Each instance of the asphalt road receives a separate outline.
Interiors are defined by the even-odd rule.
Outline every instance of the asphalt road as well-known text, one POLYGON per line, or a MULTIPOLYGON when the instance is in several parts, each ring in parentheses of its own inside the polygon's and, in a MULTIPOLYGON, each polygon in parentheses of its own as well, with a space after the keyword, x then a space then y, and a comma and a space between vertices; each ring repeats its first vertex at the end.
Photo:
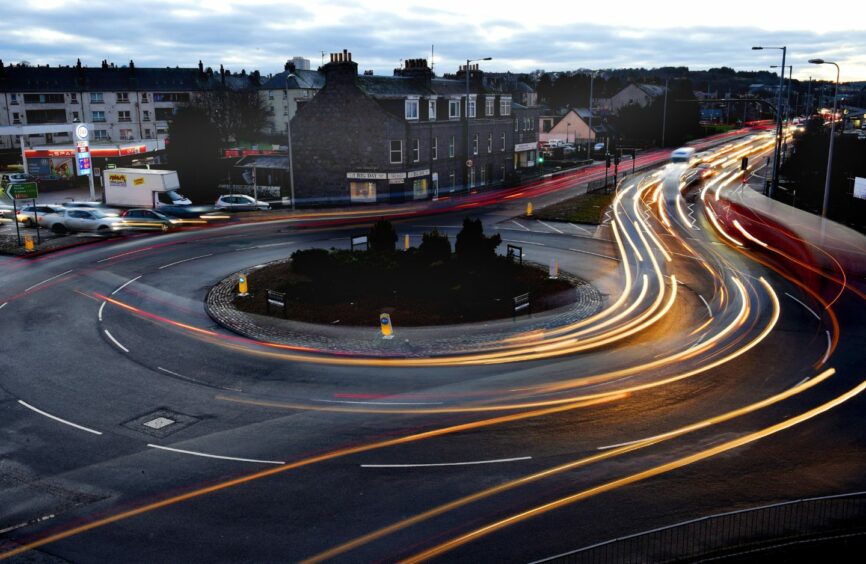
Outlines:
MULTIPOLYGON (((323 351, 289 350, 238 338, 209 319, 202 304, 209 287, 229 275, 313 246, 344 246, 370 217, 339 215, 250 223, 99 243, 30 260, 0 259, 0 408, 0 556, 23 561, 232 561, 445 559, 467 561, 527 561, 690 518, 774 501, 863 489, 866 461, 862 397, 842 396, 863 382, 863 278, 852 277, 843 285, 824 279, 817 291, 802 278, 781 276, 773 249, 742 239, 717 191, 736 189, 738 158, 723 166, 723 173, 684 193, 679 184, 680 164, 629 179, 622 185, 608 225, 598 229, 521 218, 528 197, 537 205, 568 196, 578 177, 550 179, 525 190, 436 203, 438 215, 412 206, 395 222, 416 244, 431 225, 453 234, 469 213, 543 265, 556 258, 561 268, 593 283, 605 297, 602 311, 585 323, 426 359, 375 356, 356 359, 323 351)), ((721 152, 766 151, 758 140, 729 142, 721 152)), ((836 252, 862 243, 831 238, 836 252)), ((759 222, 739 226, 760 240, 759 222)))

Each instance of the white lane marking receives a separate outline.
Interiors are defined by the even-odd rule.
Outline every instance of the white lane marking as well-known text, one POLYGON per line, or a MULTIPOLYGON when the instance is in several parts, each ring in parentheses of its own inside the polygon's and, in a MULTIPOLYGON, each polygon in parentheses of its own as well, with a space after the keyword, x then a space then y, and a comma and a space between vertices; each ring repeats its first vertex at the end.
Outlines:
POLYGON ((66 275, 72 272, 72 269, 42 281, 29 287, 24 290, 25 293, 37 287, 56 279, 66 275))
POLYGON ((102 435, 102 432, 79 425, 48 413, 37 408, 19 399, 18 403, 27 408, 35 412, 54 420, 72 427, 97 435, 102 435))
POLYGON ((199 259, 208 257, 213 255, 213 253, 210 253, 203 255, 189 258, 177 261, 158 267, 158 269, 163 269, 179 264, 199 259))
MULTIPOLYGON (((274 247, 278 246, 291 245, 295 243, 291 241, 287 241, 289 242, 285 242, 266 244, 258 245, 243 247, 235 249, 235 251, 243 251, 252 249, 256 249, 274 247)), ((346 238, 335 238, 333 239, 328 239, 328 241, 333 241, 338 240, 342 241, 346 238)))
POLYGON ((105 306, 107 302, 103 301, 99 308, 98 313, 98 318, 99 322, 103 322, 103 311, 105 306))
POLYGON ((814 317, 820 321, 821 317, 813 310, 806 304, 790 294, 786 292, 785 295, 787 296, 801 305, 811 313, 814 317))
POLYGON ((620 259, 616 257, 611 256, 593 252, 579 249, 569 248, 570 251, 582 253, 600 257, 612 260, 619 261, 620 259))
POLYGON ((17 529, 36 524, 46 521, 55 517, 54 513, 47 515, 32 519, 1 529, 0 530, 0 535, 10 532, 17 529))
POLYGON ((568 224, 575 228, 583 231, 586 233, 591 235, 592 233, 587 229, 577 225, 573 223, 570 223, 568 224))
POLYGON ((597 450, 607 450, 631 445, 641 443, 650 439, 640 439, 616 444, 597 447, 597 450))
POLYGON ((519 223, 515 220, 511 220, 512 224, 513 223, 522 229, 526 231, 531 231, 530 229, 519 223))
POLYGON ((129 349, 125 347, 113 337, 111 333, 106 329, 105 328, 104 332, 109 339, 119 348, 124 351, 124 352, 129 353, 129 349))
POLYGON ((709 316, 713 317, 712 311, 710 306, 706 299, 701 295, 699 293, 698 296, 707 308, 709 316))
POLYGON ((123 289, 132 283, 136 281, 142 277, 142 275, 140 275, 128 281, 119 287, 111 293, 111 295, 115 295, 121 291, 123 289))
POLYGON ((832 345, 832 339, 831 334, 829 330, 825 330, 827 338, 827 349, 823 358, 821 362, 822 365, 827 362, 829 357, 832 345))
POLYGON ((3 309, 8 303, 9 302, 5 302, 1 304, 0 305, 0 309, 3 309))
POLYGON ((360 401, 338 400, 316 399, 314 397, 314 401, 330 403, 355 404, 371 405, 375 406, 380 405, 384 406, 389 405, 442 405, 443 402, 374 402, 360 401))
POLYGON ((153 249, 153 246, 144 248, 119 254, 115 255, 102 259, 98 260, 97 263, 101 263, 104 262, 125 256, 153 249))
POLYGON ((413 464, 361 464, 360 467, 365 468, 404 468, 427 467, 436 467, 459 466, 478 465, 500 463, 517 461, 530 460, 532 456, 519 457, 500 459, 461 462, 447 463, 413 464))
POLYGON ((810 377, 806 377, 795 385, 793 388, 796 388, 804 384, 810 380, 812 378, 810 377))
POLYGON ((285 461, 264 460, 258 459, 253 459, 216 455, 193 451, 168 447, 152 444, 148 444, 147 446, 152 448, 179 453, 208 458, 244 462, 280 465, 286 465, 285 461))
POLYGON ((180 374, 170 370, 163 367, 157 366, 158 370, 176 377, 182 380, 193 383, 226 390, 240 392, 243 391, 239 388, 224 386, 216 385, 180 374))
POLYGON ((559 234, 563 234, 563 231, 562 231, 555 227, 543 221, 539 220, 539 223, 552 230, 558 233, 559 234))
POLYGON ((546 246, 545 244, 532 242, 523 240, 505 239, 504 240, 512 242, 521 243, 530 245, 541 246, 546 246))

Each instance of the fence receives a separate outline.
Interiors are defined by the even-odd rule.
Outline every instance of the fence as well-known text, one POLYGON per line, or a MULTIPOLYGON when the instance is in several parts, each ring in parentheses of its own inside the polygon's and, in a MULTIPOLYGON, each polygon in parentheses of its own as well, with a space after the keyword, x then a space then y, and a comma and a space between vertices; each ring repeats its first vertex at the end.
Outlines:
POLYGON ((705 517, 604 542, 545 559, 537 562, 600 563, 614 562, 623 563, 710 560, 750 552, 759 552, 787 544, 816 542, 833 537, 866 532, 866 491, 832 496, 797 500, 705 517))

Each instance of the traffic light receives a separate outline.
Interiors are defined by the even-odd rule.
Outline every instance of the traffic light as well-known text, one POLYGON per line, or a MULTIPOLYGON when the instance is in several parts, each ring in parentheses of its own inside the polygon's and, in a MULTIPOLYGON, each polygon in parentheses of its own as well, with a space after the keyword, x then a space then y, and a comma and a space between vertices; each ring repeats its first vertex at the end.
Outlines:
POLYGON ((618 150, 614 155, 614 163, 617 167, 620 163, 621 157, 621 154, 618 150))
POLYGON ((609 153, 605 155, 605 158, 606 168, 610 168, 611 164, 611 156, 609 153))
POLYGON ((539 155, 537 159, 537 163, 540 165, 544 163, 544 157, 540 155, 539 155))

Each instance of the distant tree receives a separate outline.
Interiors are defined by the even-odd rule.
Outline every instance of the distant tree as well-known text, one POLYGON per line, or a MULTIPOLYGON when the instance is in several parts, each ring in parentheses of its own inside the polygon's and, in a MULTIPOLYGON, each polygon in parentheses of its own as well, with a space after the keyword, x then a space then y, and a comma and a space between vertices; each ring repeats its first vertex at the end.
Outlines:
POLYGON ((269 111, 259 93, 258 89, 253 86, 257 76, 253 74, 250 79, 250 86, 234 90, 227 88, 219 88, 206 92, 196 99, 193 105, 202 109, 217 129, 220 142, 225 146, 241 142, 253 142, 259 139, 268 122, 269 111))
POLYGON ((422 237, 422 242, 419 248, 419 252, 424 261, 428 263, 439 262, 444 262, 449 260, 452 253, 451 244, 448 238, 447 234, 440 234, 435 228, 432 232, 424 233, 422 237))
POLYGON ((499 234, 489 237, 485 236, 483 232, 483 226, 480 220, 466 217, 463 222, 463 226, 456 238, 455 247, 455 251, 459 259, 467 262, 480 263, 486 262, 496 256, 495 250, 501 243, 501 237, 499 234))
POLYGON ((394 252, 398 236, 391 222, 380 218, 371 228, 368 235, 368 239, 370 250, 382 253, 394 252))
POLYGON ((169 166, 177 171, 182 190, 193 199, 198 199, 212 196, 216 187, 222 176, 220 156, 220 142, 218 133, 208 116, 200 107, 180 107, 169 124, 169 141, 165 147, 169 166))

